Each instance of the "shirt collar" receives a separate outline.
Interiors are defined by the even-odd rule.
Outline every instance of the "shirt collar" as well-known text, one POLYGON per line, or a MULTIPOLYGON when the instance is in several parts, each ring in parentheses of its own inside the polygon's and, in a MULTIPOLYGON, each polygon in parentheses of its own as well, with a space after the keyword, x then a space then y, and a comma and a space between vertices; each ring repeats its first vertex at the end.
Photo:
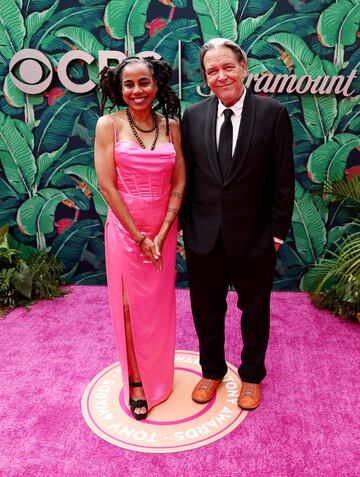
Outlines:
MULTIPOLYGON (((236 117, 240 117, 241 113, 242 113, 244 101, 246 94, 246 88, 244 87, 242 96, 240 98, 231 108, 233 112, 236 117)), ((219 118, 223 113, 225 109, 229 109, 219 100, 218 99, 218 104, 217 117, 219 118)))

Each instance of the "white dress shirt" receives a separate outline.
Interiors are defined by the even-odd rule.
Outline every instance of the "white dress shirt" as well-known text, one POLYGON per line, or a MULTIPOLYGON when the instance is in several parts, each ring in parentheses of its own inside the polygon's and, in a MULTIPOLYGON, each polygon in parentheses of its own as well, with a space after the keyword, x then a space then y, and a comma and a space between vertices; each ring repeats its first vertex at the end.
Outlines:
MULTIPOLYGON (((219 144, 220 130, 223 123, 225 119, 224 112, 225 109, 230 109, 233 111, 233 115, 231 116, 231 120, 233 128, 233 135, 232 154, 234 154, 240 126, 243 108, 245 96, 247 94, 245 86, 243 92, 243 93, 239 100, 230 108, 224 106, 222 102, 218 99, 217 121, 216 124, 216 144, 218 149, 219 144)), ((273 237, 275 242, 282 244, 283 240, 273 237)))
POLYGON ((233 111, 233 115, 231 116, 231 120, 233 128, 233 137, 232 154, 234 154, 236 144, 242 115, 244 101, 246 94, 246 88, 244 87, 243 93, 241 97, 231 108, 227 108, 219 99, 218 102, 217 119, 216 128, 216 141, 217 149, 219 144, 220 130, 225 118, 224 115, 224 109, 230 109, 233 111))

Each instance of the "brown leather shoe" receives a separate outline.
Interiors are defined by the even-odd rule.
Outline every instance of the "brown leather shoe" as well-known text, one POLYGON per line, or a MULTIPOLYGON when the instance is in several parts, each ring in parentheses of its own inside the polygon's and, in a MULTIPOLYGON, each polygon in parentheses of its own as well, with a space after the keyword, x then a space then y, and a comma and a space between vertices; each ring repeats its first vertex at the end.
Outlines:
POLYGON ((243 382, 240 394, 238 400, 238 406, 245 410, 252 410, 258 407, 260 403, 260 384, 251 383, 243 382))
POLYGON ((218 380, 215 380, 207 378, 202 378, 196 385, 192 393, 192 398, 195 402, 200 403, 205 403, 211 400, 215 393, 218 386, 222 381, 222 379, 218 380))

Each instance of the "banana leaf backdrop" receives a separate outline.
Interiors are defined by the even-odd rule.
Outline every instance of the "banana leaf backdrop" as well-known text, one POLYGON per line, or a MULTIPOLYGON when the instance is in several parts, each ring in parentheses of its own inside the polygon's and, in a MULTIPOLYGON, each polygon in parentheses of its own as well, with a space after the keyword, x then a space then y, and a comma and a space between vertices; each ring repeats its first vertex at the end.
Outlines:
MULTIPOLYGON (((286 1, 262 0, 72 0, 8 0, 0 2, 0 182, 1 224, 9 223, 11 232, 11 244, 27 255, 35 248, 52 252, 64 265, 64 276, 70 283, 89 284, 105 284, 104 243, 103 233, 107 207, 99 191, 93 164, 93 145, 95 125, 99 115, 99 97, 96 91, 81 95, 71 93, 55 80, 45 93, 36 95, 24 94, 13 85, 9 75, 9 61, 15 53, 24 48, 38 49, 46 54, 55 68, 62 55, 73 49, 86 50, 96 57, 99 50, 120 50, 130 55, 142 51, 158 51, 174 68, 173 87, 178 91, 178 40, 182 41, 182 107, 200 100, 195 87, 202 85, 198 59, 199 48, 203 42, 215 36, 227 37, 241 44, 248 55, 249 72, 257 73, 309 75, 313 78, 326 75, 347 75, 360 64, 360 52, 357 46, 360 12, 358 0, 290 0, 286 1)), ((336 180, 359 173, 360 95, 344 98, 336 95, 316 96, 306 95, 277 95, 277 99, 288 108, 294 132, 294 149, 296 165, 296 198, 291 229, 279 255, 275 284, 276 289, 299 289, 303 275, 310 265, 326 254, 336 240, 349 232, 351 219, 342 205, 331 206, 312 193, 321 190, 325 180, 336 180)), ((186 285, 186 270, 181 239, 179 237, 177 262, 179 286, 186 285)), ((86 69, 77 64, 69 68, 72 78, 82 83, 87 79, 86 69)), ((97 82, 97 64, 88 67, 88 76, 97 82)), ((350 88, 359 91, 359 79, 355 78, 350 88)))

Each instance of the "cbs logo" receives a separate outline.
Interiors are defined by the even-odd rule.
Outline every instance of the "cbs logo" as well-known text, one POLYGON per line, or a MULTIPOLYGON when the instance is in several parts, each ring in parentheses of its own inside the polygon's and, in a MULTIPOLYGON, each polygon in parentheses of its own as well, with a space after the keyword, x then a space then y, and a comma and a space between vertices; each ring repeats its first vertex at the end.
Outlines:
MULTIPOLYGON (((52 81, 54 73, 52 64, 46 55, 38 50, 32 49, 23 49, 16 53, 12 58, 9 65, 9 73, 12 81, 17 88, 21 91, 28 94, 38 94, 43 92, 48 88, 52 81), (18 75, 13 74, 15 69, 18 75), (48 72, 44 73, 46 67, 48 72)), ((69 64, 75 61, 80 61, 90 65, 97 59, 87 52, 78 50, 65 53, 59 61, 57 68, 57 74, 62 85, 70 91, 76 93, 85 93, 91 91, 96 85, 91 79, 81 84, 75 83, 69 76, 67 72, 69 64)), ((99 72, 107 65, 109 60, 114 60, 120 63, 126 56, 124 53, 112 50, 100 50, 98 57, 98 68, 99 72)), ((161 55, 152 51, 145 51, 137 54, 138 57, 147 57, 151 56, 160 60, 161 55)))

